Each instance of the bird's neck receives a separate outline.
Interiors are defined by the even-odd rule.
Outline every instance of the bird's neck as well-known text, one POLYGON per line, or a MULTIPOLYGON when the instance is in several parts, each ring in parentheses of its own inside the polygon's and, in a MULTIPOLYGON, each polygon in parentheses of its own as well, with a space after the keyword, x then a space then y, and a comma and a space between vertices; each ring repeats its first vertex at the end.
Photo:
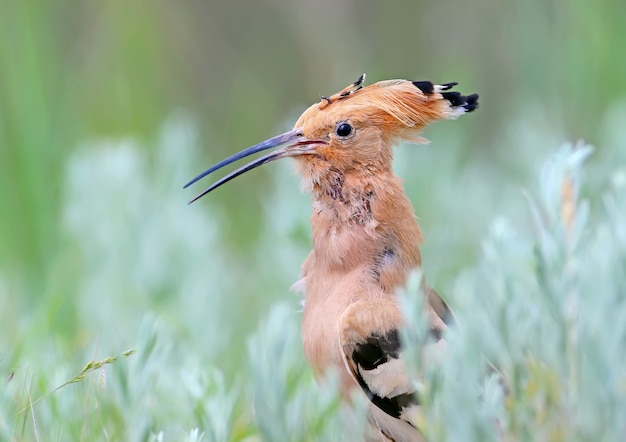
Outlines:
POLYGON ((400 179, 389 168, 385 170, 354 170, 347 172, 331 169, 309 187, 313 196, 312 230, 315 261, 316 265, 329 271, 347 271, 359 267, 370 268, 373 276, 379 279, 382 285, 390 288, 404 283, 407 271, 421 264, 419 246, 422 240, 421 232, 409 200, 403 190, 400 179))

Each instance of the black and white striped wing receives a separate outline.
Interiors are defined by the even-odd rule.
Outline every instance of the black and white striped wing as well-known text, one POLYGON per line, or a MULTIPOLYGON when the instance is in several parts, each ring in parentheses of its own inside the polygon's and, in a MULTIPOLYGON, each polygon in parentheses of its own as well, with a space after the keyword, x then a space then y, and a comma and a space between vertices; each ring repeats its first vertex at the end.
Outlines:
POLYGON ((405 368, 398 330, 402 322, 402 315, 395 303, 382 301, 369 302, 361 301, 350 306, 343 315, 341 321, 340 341, 346 366, 370 401, 370 418, 386 438, 398 442, 424 441, 415 424, 419 411, 419 400, 405 368))

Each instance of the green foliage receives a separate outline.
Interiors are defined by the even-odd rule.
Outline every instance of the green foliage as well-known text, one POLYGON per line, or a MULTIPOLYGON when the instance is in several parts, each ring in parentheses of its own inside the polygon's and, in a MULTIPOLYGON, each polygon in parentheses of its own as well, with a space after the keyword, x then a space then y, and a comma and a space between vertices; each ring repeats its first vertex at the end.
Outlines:
MULTIPOLYGON (((460 277, 451 296, 460 326, 447 334, 448 345, 440 363, 421 359, 418 355, 411 358, 413 373, 425 373, 419 386, 425 401, 424 430, 432 440, 542 440, 549 441, 620 440, 626 429, 622 417, 626 412, 626 379, 623 369, 625 362, 626 327, 622 324, 626 313, 626 239, 623 222, 626 211, 624 167, 613 174, 613 186, 596 203, 601 205, 599 217, 591 221, 589 215, 589 201, 580 199, 583 164, 592 151, 588 145, 564 146, 546 162, 541 174, 539 196, 528 196, 533 232, 521 233, 505 218, 496 219, 483 246, 483 256, 476 268, 460 277), (496 373, 486 366, 487 359, 497 369, 496 373)), ((424 335, 420 304, 404 296, 410 326, 405 337, 411 347, 419 346, 419 337, 424 335)))
POLYGON ((255 417, 262 440, 304 440, 309 441, 348 440, 358 440, 362 438, 365 421, 364 401, 356 397, 356 411, 350 409, 342 403, 338 394, 338 377, 331 373, 322 385, 317 386, 306 366, 301 348, 299 328, 293 309, 278 303, 271 311, 267 319, 259 331, 249 340, 248 349, 253 375, 252 379, 255 417))
MULTIPOLYGON (((356 397, 353 409, 341 404, 334 377, 317 386, 305 364, 300 342, 296 300, 272 305, 259 328, 252 326, 246 353, 234 322, 222 316, 224 310, 245 308, 240 299, 226 300, 223 277, 237 262, 225 252, 205 266, 206 255, 223 249, 212 221, 197 207, 186 208, 177 193, 166 189, 190 174, 194 138, 193 124, 178 117, 166 125, 151 168, 134 141, 111 142, 81 151, 68 166, 66 220, 68 253, 81 253, 80 301, 76 305, 76 327, 99 346, 86 345, 79 354, 95 353, 77 377, 78 359, 57 335, 42 338, 55 352, 33 353, 28 343, 1 357, 0 366, 5 376, 0 405, 0 438, 8 440, 41 440, 50 437, 75 440, 191 440, 214 441, 287 440, 358 440, 364 425, 364 398, 356 397), (96 353, 111 351, 123 340, 135 346, 136 352, 101 358, 96 353), (102 333, 115 323, 125 340, 102 333), (138 306, 153 312, 133 318, 138 306), (127 208, 121 211, 105 208, 114 202, 127 208), (184 224, 179 223, 180 210, 187 210, 184 224), (167 264, 172 272, 159 272, 167 264)), ((623 351, 626 337, 623 295, 626 284, 626 233, 624 229, 626 168, 602 159, 587 170, 592 177, 599 171, 609 178, 595 181, 607 186, 601 198, 583 179, 583 164, 592 150, 581 144, 564 146, 542 168, 539 190, 527 192, 526 218, 495 217, 476 266, 460 274, 447 297, 457 316, 459 327, 447 332, 447 350, 437 362, 420 354, 427 332, 419 298, 402 296, 410 327, 406 332, 408 360, 425 408, 419 425, 432 440, 497 440, 500 434, 508 440, 618 440, 624 430, 621 418, 626 406, 623 351)), ((261 243, 259 255, 246 258, 281 289, 288 286, 305 254, 306 198, 292 206, 298 196, 282 169, 267 205, 267 242, 261 243), (278 261, 267 260, 267 250, 276 250, 278 261)), ((406 293, 414 293, 421 277, 415 275, 406 293)), ((521 194, 509 207, 524 206, 521 194)))

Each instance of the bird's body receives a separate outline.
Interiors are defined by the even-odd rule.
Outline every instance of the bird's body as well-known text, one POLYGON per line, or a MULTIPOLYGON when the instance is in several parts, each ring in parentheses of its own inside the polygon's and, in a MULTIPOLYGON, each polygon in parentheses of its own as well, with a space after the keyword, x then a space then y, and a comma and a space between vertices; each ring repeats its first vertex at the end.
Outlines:
MULTIPOLYGON (((333 96, 326 97, 306 110, 295 124, 295 129, 240 152, 204 172, 197 179, 227 164, 254 153, 284 144, 288 145, 254 161, 232 173, 209 188, 194 200, 233 178, 262 164, 288 156, 296 159, 304 188, 313 195, 312 222, 313 249, 303 266, 302 278, 296 285, 305 295, 302 335, 306 358, 318 379, 330 368, 340 369, 343 395, 356 388, 361 388, 370 400, 370 420, 380 432, 376 435, 380 440, 411 441, 424 440, 415 426, 414 412, 419 403, 404 369, 398 333, 403 318, 396 296, 396 290, 405 284, 411 270, 421 267, 420 247, 422 235, 410 202, 392 168, 392 145, 401 140, 423 142, 419 135, 425 125, 440 119, 452 119, 477 108, 477 95, 463 96, 456 92, 445 92, 457 83, 439 84, 401 80, 383 81, 364 88, 363 77, 333 96)), ((435 346, 440 344, 441 334, 452 316, 446 305, 433 290, 424 285, 425 303, 435 346)))
POLYGON ((330 365, 342 366, 344 356, 336 342, 339 335, 340 318, 348 306, 357 301, 368 300, 386 300, 395 298, 394 289, 405 283, 408 272, 422 263, 418 246, 421 242, 421 233, 410 204, 400 187, 399 180, 393 176, 372 177, 368 179, 348 176, 343 177, 343 186, 333 190, 339 194, 346 193, 345 197, 340 196, 318 195, 314 196, 312 219, 314 248, 304 264, 301 284, 305 294, 305 301, 302 330, 305 353, 315 372, 320 373, 330 365))

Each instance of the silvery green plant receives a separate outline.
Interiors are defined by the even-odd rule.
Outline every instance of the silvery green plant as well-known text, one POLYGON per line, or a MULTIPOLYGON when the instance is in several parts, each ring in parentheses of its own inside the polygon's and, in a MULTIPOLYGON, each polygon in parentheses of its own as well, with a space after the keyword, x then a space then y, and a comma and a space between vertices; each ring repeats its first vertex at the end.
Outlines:
POLYGON ((317 386, 304 361, 298 323, 299 316, 294 309, 283 304, 277 304, 272 309, 260 329, 248 342, 248 351, 252 368, 253 402, 255 419, 261 439, 268 441, 304 441, 361 440, 365 425, 364 403, 359 396, 355 396, 352 408, 342 402, 339 393, 337 373, 329 373, 327 378, 317 386))
MULTIPOLYGON (((541 440, 550 441, 620 440, 626 432, 626 374, 623 367, 626 363, 626 239, 624 225, 626 206, 624 170, 617 170, 612 180, 612 186, 601 199, 590 201, 601 206, 595 219, 590 218, 589 203, 580 197, 583 186, 583 166, 593 149, 580 143, 562 147, 542 168, 538 196, 527 194, 529 209, 528 226, 521 220, 496 219, 483 246, 482 257, 476 268, 460 276, 449 299, 457 317, 457 325, 446 334, 447 348, 439 362, 429 363, 416 354, 408 360, 412 372, 421 375, 420 387, 424 405, 424 429, 431 441, 541 440)), ((407 345, 419 347, 424 335, 421 307, 415 297, 403 296, 408 328, 404 334, 407 345)))

